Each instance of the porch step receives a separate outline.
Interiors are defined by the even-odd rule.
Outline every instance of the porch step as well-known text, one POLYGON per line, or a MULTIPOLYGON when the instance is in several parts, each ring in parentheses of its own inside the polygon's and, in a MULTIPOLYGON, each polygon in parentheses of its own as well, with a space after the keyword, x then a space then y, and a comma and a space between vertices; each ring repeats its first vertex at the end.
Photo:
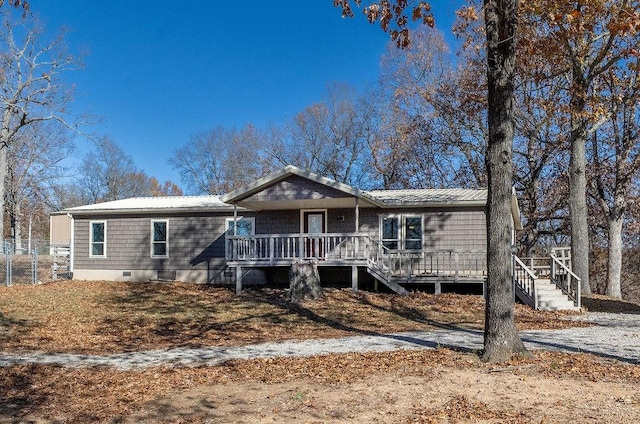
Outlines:
POLYGON ((538 309, 545 311, 568 310, 578 310, 573 301, 559 289, 548 279, 537 279, 536 283, 537 293, 537 298, 538 309))

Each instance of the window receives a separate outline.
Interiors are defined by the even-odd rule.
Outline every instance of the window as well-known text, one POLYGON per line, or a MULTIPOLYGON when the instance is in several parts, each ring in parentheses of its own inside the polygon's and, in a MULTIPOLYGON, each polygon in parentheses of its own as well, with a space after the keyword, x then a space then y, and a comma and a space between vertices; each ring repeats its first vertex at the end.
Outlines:
POLYGON ((422 250, 423 231, 422 216, 397 216, 391 215, 381 217, 381 240, 383 245, 390 250, 422 250))
POLYGON ((381 233, 382 233, 381 237, 382 243, 386 248, 393 250, 397 250, 399 246, 399 217, 392 216, 382 217, 381 233))
MULTIPOLYGON (((255 218, 251 217, 238 217, 236 223, 236 230, 235 234, 239 236, 249 236, 255 234, 255 218)), ((234 218, 227 218, 226 221, 227 234, 234 235, 233 226, 234 222, 234 218)))
POLYGON ((404 218, 404 248, 408 250, 418 250, 422 249, 422 218, 419 216, 408 216, 404 218))
POLYGON ((168 221, 164 220, 157 221, 151 221, 151 257, 168 257, 168 221))
POLYGON ((90 221, 90 257, 106 257, 106 221, 90 221))

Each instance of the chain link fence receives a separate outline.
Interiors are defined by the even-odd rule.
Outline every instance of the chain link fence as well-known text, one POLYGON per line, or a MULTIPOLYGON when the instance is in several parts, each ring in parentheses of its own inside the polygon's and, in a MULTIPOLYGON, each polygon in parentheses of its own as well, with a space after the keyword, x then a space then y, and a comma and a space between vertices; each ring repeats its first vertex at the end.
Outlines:
POLYGON ((0 283, 9 286, 16 284, 36 284, 58 278, 64 278, 68 275, 69 252, 68 247, 51 246, 48 241, 38 240, 22 240, 4 239, 2 243, 2 251, 0 255, 0 283))

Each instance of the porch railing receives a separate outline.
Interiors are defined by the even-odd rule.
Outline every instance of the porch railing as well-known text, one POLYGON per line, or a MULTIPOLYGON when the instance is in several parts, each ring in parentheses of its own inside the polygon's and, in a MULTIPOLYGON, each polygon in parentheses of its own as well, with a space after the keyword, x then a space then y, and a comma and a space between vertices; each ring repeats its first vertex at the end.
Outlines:
POLYGON ((227 259, 231 261, 255 261, 271 263, 281 260, 308 259, 364 259, 368 236, 364 235, 344 233, 325 233, 321 234, 271 234, 248 236, 227 236, 227 259))
POLYGON ((323 234, 270 234, 247 236, 227 236, 227 260, 235 262, 248 262, 269 264, 298 259, 344 260, 363 261, 394 277, 437 276, 446 276, 456 280, 463 276, 486 277, 486 251, 476 251, 427 249, 412 251, 392 251, 368 235, 353 233, 325 233, 323 234))

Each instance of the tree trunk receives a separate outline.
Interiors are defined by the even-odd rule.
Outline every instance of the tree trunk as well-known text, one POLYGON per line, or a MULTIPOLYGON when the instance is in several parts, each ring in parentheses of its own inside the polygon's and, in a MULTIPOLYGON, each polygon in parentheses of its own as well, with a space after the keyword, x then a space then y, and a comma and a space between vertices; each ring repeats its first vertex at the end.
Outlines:
POLYGON ((322 296, 322 290, 316 261, 312 260, 308 261, 300 261, 291 265, 289 272, 290 289, 287 297, 294 302, 299 303, 309 299, 316 300, 322 296))
POLYGON ((487 292, 485 315, 484 347, 483 360, 493 362, 501 362, 509 360, 514 354, 521 354, 527 352, 518 334, 514 320, 514 297, 511 272, 511 233, 512 229, 511 204, 513 171, 512 158, 512 147, 514 131, 513 106, 515 55, 515 33, 517 25, 517 0, 485 0, 485 19, 487 38, 488 78, 488 124, 489 136, 486 163, 488 179, 487 226, 488 257, 487 292))
POLYGON ((572 92, 570 101, 571 117, 571 154, 569 168, 569 205, 571 220, 571 233, 572 265, 574 273, 581 279, 581 290, 583 294, 591 293, 589 278, 589 241, 586 196, 586 157, 587 123, 584 117, 586 102, 587 83, 582 76, 584 71, 577 66, 573 70, 572 92))
POLYGON ((608 267, 606 291, 606 295, 616 299, 622 299, 621 290, 622 247, 622 232, 624 217, 620 214, 608 218, 608 227, 609 231, 608 242, 609 246, 608 251, 608 267))
MULTIPOLYGON (((6 199, 5 198, 6 178, 7 172, 7 150, 6 145, 3 144, 1 140, 5 140, 0 135, 0 199, 1 203, 0 212, 0 240, 4 240, 5 236, 4 231, 4 223, 6 199)), ((1 131, 4 133, 4 129, 1 131)))

